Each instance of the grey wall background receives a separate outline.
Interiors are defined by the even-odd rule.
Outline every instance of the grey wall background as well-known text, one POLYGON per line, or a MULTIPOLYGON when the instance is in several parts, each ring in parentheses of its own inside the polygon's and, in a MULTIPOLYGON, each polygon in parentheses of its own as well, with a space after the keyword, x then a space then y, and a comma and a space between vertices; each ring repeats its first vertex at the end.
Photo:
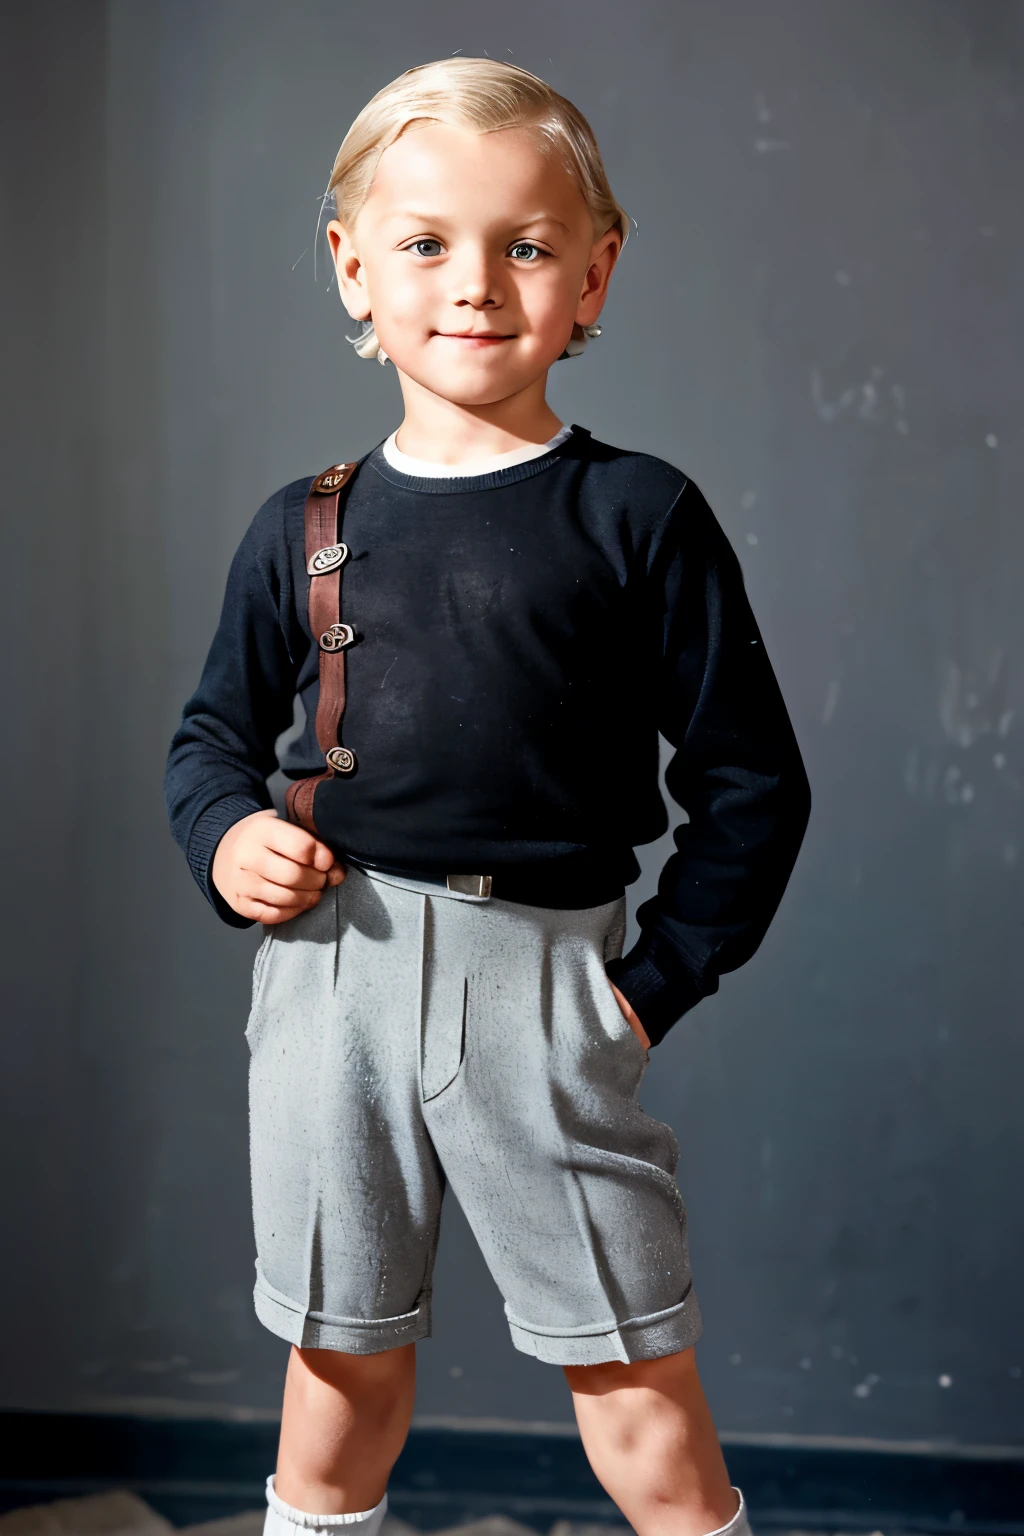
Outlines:
MULTIPOLYGON (((160 781, 167 743, 211 637, 230 554, 259 503, 283 482, 370 447, 399 420, 395 378, 352 357, 322 248, 312 269, 318 197, 346 127, 369 95, 406 66, 459 49, 511 57, 546 76, 592 118, 618 195, 639 223, 616 276, 600 343, 553 372, 554 407, 603 438, 667 456, 697 479, 733 541, 804 751, 816 801, 806 845, 776 921, 758 955, 678 1027, 651 1060, 644 1103, 677 1129, 705 1332, 698 1359, 722 1432, 1014 1444, 1024 1424, 1020 1264, 1022 910, 1021 593, 1021 129, 1024 11, 1000 0, 723 0, 701 3, 351 4, 314 0, 51 0, 3 7, 4 509, 3 1144, 2 1399, 6 1405, 272 1414, 278 1406, 285 1350, 254 1321, 245 1116, 245 1020, 254 938, 218 926, 165 832, 160 781)), ((437 1334, 420 1349, 420 1413, 566 1422, 572 1413, 561 1373, 513 1352, 496 1291, 451 1200, 437 1273, 437 1334)), ((633 907, 651 891, 667 841, 647 848, 633 907)))

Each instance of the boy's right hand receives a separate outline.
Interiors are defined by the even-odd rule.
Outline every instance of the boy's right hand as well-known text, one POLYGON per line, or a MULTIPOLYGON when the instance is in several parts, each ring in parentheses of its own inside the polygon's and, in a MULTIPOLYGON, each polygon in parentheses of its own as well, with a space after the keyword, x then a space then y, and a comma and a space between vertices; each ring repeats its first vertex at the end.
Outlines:
POLYGON ((248 815, 232 825, 222 837, 215 852, 211 874, 214 886, 229 906, 240 915, 271 926, 285 921, 318 904, 324 887, 338 885, 345 879, 345 870, 328 847, 299 826, 278 817, 276 810, 268 809, 248 815))

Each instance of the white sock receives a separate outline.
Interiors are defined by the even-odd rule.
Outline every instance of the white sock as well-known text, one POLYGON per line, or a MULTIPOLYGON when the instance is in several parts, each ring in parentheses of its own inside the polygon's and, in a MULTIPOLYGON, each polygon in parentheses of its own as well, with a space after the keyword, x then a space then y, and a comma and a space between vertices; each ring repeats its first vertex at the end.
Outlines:
POLYGON ((367 1511, 332 1514, 311 1514, 292 1508, 277 1496, 275 1489, 275 1479, 273 1474, 267 1479, 266 1492, 268 1507, 264 1528, 264 1536, 297 1536, 301 1533, 314 1532, 327 1532, 334 1536, 376 1536, 387 1512, 387 1492, 375 1507, 367 1511), (342 1532, 341 1527, 356 1527, 352 1531, 342 1532))
POLYGON ((733 1487, 733 1491, 739 1495, 739 1507, 733 1518, 726 1524, 707 1534, 707 1536, 752 1536, 747 1515, 747 1509, 742 1492, 739 1488, 733 1487))

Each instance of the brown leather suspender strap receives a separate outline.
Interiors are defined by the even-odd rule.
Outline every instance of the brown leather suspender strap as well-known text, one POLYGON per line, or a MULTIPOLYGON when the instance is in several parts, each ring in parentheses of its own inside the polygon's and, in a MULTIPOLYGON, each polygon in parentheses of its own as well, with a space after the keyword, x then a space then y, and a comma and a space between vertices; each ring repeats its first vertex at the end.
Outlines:
POLYGON ((314 479, 305 503, 305 557, 310 580, 308 614, 313 637, 319 648, 319 698, 315 725, 318 742, 325 755, 326 767, 320 774, 298 780, 289 787, 285 798, 288 818, 317 836, 313 807, 317 785, 336 776, 354 771, 356 764, 355 755, 340 743, 341 722, 346 702, 345 647, 356 638, 351 626, 341 622, 341 569, 350 551, 339 539, 339 494, 354 472, 356 463, 334 465, 314 479))

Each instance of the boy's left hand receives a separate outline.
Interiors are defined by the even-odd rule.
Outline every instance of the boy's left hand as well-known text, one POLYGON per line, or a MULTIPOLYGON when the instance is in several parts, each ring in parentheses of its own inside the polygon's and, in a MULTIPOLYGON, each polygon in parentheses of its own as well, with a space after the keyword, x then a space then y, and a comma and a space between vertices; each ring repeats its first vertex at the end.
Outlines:
POLYGON ((637 1015, 622 993, 609 978, 609 983, 615 995, 621 1010, 634 1033, 645 1050, 650 1049, 650 1040, 637 1015))

